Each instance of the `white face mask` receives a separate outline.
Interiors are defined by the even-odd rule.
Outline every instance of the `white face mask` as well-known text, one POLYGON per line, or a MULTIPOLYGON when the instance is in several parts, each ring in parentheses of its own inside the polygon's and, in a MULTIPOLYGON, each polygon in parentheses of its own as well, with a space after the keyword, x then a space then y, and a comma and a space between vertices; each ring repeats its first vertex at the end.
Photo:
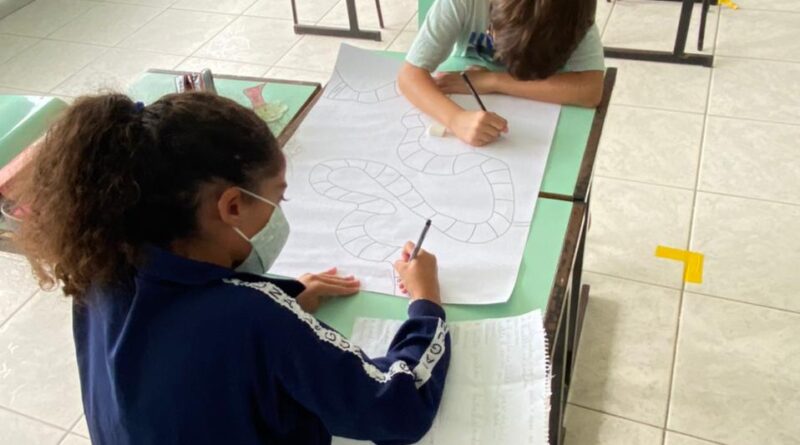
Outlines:
POLYGON ((275 209, 266 225, 249 240, 238 227, 233 228, 240 236, 251 244, 252 248, 247 258, 235 269, 236 271, 262 275, 267 272, 276 260, 288 239, 290 228, 282 209, 276 204, 252 192, 239 188, 244 193, 273 206, 275 209))

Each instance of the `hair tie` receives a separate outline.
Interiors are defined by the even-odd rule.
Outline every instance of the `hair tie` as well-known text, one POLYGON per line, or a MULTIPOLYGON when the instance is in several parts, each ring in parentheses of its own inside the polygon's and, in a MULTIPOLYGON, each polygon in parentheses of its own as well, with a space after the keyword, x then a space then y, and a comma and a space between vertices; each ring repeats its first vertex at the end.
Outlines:
POLYGON ((143 102, 139 101, 138 101, 136 102, 135 103, 135 111, 137 114, 140 113, 144 110, 145 106, 143 102))

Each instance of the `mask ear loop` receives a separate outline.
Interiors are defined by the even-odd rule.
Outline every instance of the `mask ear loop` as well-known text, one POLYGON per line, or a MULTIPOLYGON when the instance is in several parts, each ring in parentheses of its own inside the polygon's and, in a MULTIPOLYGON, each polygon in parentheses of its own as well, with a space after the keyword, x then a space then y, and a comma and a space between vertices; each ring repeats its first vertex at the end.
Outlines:
POLYGON ((240 187, 237 187, 240 191, 254 198, 271 205, 272 206, 276 208, 280 207, 279 206, 271 201, 259 195, 240 187))
POLYGON ((249 243, 251 243, 250 239, 237 227, 232 227, 235 232, 242 238, 249 243))

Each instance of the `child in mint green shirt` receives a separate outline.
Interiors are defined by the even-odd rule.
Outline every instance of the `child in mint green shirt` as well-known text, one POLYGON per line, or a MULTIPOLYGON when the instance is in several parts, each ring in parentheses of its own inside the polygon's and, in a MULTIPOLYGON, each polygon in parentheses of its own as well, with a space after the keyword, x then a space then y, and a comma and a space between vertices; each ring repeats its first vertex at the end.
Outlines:
POLYGON ((459 73, 438 73, 432 78, 430 74, 451 55, 470 58, 485 68, 470 70, 468 76, 479 93, 500 93, 542 101, 591 107, 597 106, 601 98, 604 72, 603 48, 597 28, 594 24, 595 0, 435 0, 409 52, 398 79, 401 91, 415 105, 447 127, 454 134, 466 142, 478 146, 488 144, 508 129, 506 120, 491 112, 464 110, 445 95, 451 93, 469 93, 459 73))

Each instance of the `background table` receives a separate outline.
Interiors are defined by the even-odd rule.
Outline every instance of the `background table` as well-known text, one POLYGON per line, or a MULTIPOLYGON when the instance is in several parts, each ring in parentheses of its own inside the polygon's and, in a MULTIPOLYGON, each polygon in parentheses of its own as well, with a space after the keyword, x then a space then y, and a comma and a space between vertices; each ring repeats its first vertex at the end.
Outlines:
MULTIPOLYGON (((246 77, 222 75, 214 75, 216 89, 220 95, 229 98, 246 107, 253 108, 253 104, 250 98, 246 95, 245 90, 263 85, 262 96, 268 103, 277 101, 287 105, 288 109, 281 119, 268 124, 282 147, 288 141, 320 93, 321 87, 319 83, 267 78, 246 77)), ((162 96, 176 91, 175 77, 188 73, 181 71, 150 70, 130 86, 128 93, 131 97, 147 104, 154 102, 162 96)))

